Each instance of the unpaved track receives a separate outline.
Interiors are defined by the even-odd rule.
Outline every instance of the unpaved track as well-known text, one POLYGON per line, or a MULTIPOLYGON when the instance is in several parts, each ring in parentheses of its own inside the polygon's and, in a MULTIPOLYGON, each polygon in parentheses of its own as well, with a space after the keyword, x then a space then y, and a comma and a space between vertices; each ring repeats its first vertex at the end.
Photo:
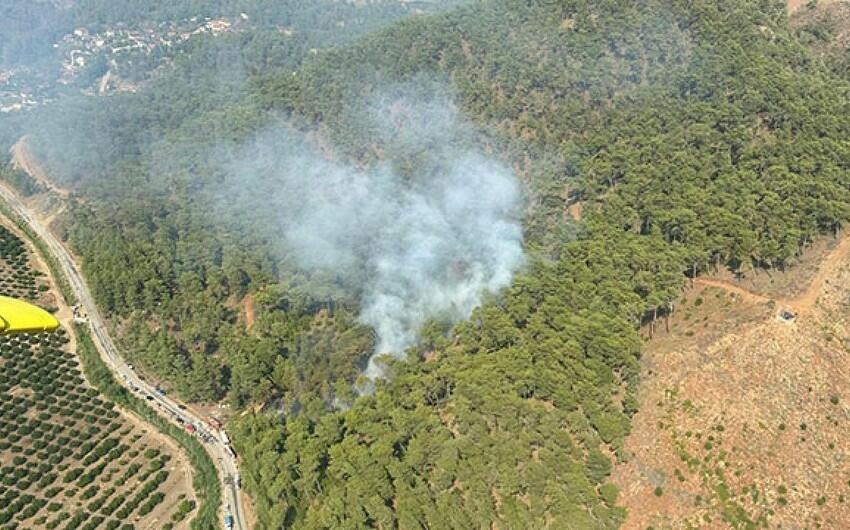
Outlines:
POLYGON ((833 249, 822 263, 806 290, 794 299, 789 302, 795 310, 801 313, 809 313, 814 308, 821 293, 830 278, 836 278, 841 267, 846 264, 850 256, 850 234, 845 234, 839 244, 833 249))
POLYGON ((743 300, 751 303, 760 304, 769 302, 771 298, 722 280, 718 280, 709 278, 700 277, 694 280, 694 285, 699 285, 719 288, 727 291, 737 296, 743 300))
POLYGON ((255 321, 255 307, 253 298, 250 294, 244 298, 243 304, 246 323, 246 328, 250 330, 253 326, 255 321))
POLYGON ((850 414, 846 401, 850 393, 850 315, 846 308, 850 278, 850 230, 810 268, 811 275, 797 284, 802 290, 798 295, 772 296, 715 277, 694 279, 695 290, 685 293, 684 310, 676 313, 670 332, 654 338, 644 351, 639 411, 635 416, 625 447, 630 459, 617 465, 612 476, 621 493, 619 503, 629 511, 625 529, 668 528, 731 528, 721 517, 730 505, 724 505, 717 484, 749 515, 767 514, 771 528, 850 528, 850 506, 844 502, 850 468, 850 444, 845 437, 850 414), (787 308, 802 317, 793 322, 782 321, 765 305, 772 300, 778 309, 787 308), (725 296, 713 296, 705 287, 722 289, 725 296))
MULTIPOLYGON (((177 403, 168 397, 160 395, 153 386, 142 380, 119 354, 118 350, 108 333, 106 324, 99 311, 80 271, 71 254, 45 225, 41 223, 11 188, 4 184, 0 184, 0 197, 44 242, 48 250, 59 265, 80 305, 88 316, 91 337, 105 363, 114 374, 116 380, 130 390, 135 386, 140 393, 149 396, 154 409, 168 420, 177 423, 176 418, 181 418, 184 423, 194 424, 200 433, 205 431, 203 419, 194 415, 190 410, 182 410, 177 403)), ((225 512, 233 515, 235 530, 248 530, 240 493, 231 479, 239 475, 235 458, 231 457, 219 439, 213 434, 213 443, 203 444, 219 472, 225 512)))
POLYGON ((774 298, 742 287, 736 284, 722 280, 704 277, 699 277, 694 280, 694 285, 700 285, 721 288, 740 297, 745 301, 757 304, 761 304, 773 301, 782 307, 789 309, 800 315, 810 314, 817 304, 818 299, 829 279, 836 277, 840 268, 850 260, 850 234, 845 234, 841 241, 827 256, 819 266, 817 271, 804 291, 795 297, 791 298, 774 298))

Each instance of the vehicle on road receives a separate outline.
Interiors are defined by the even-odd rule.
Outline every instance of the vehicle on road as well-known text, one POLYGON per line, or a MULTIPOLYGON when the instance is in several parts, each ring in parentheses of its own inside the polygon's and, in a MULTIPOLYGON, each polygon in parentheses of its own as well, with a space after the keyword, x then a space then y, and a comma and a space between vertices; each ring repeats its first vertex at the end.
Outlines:
MULTIPOLYGON (((135 372, 135 367, 124 360, 110 337, 102 317, 81 274, 75 261, 65 247, 53 233, 32 216, 16 194, 4 184, 0 183, 0 196, 25 223, 44 241, 49 252, 55 259, 67 279, 71 289, 78 300, 79 313, 84 314, 94 343, 107 367, 115 374, 115 379, 139 396, 151 401, 156 400, 161 407, 152 407, 152 410, 160 410, 164 416, 183 424, 192 424, 193 429, 204 423, 203 417, 195 417, 194 413, 184 405, 173 402, 167 397, 155 393, 152 387, 148 391, 148 385, 137 381, 146 381, 143 376, 135 372), (185 413, 176 413, 178 408, 185 413)), ((227 491, 222 491, 223 496, 222 501, 228 505, 224 513, 228 515, 224 525, 229 529, 247 530, 247 525, 243 517, 244 511, 241 506, 242 500, 238 497, 230 499, 227 491), (232 509, 228 502, 235 503, 232 509)), ((207 445, 208 454, 218 464, 221 475, 233 473, 236 463, 232 460, 235 456, 230 446, 207 445)), ((213 430, 211 441, 215 443, 218 439, 213 430)), ((210 433, 201 430, 199 436, 210 433)))

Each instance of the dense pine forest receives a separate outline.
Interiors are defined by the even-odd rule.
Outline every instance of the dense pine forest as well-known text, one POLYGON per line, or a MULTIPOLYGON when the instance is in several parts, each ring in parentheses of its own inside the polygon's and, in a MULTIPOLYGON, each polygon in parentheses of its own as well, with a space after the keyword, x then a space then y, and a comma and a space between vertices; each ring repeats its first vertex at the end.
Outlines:
MULTIPOLYGON (((169 67, 152 75, 140 91, 101 98, 75 95, 4 121, 2 136, 9 144, 25 132, 56 182, 75 194, 59 226, 77 254, 100 305, 109 314, 129 357, 190 401, 226 400, 245 413, 230 426, 261 528, 614 528, 625 519, 608 476, 622 450, 636 403, 642 340, 638 331, 674 309, 688 278, 716 269, 786 268, 817 236, 836 234, 850 215, 850 104, 846 54, 822 51, 831 38, 827 21, 814 19, 792 30, 784 4, 773 0, 517 1, 422 3, 420 15, 396 3, 256 2, 218 2, 212 15, 247 13, 257 23, 255 30, 187 42, 169 67), (522 182, 525 266, 501 294, 488 299, 462 323, 428 322, 413 348, 368 393, 358 393, 358 377, 374 347, 374 334, 356 318, 362 291, 332 274, 299 266, 266 216, 274 205, 235 194, 230 208, 219 208, 227 161, 266 130, 288 130, 334 161, 366 168, 388 163, 416 176, 430 166, 427 141, 408 151, 394 150, 393 138, 363 121, 373 96, 401 86, 427 101, 450 100, 469 125, 462 141, 510 166, 522 182), (246 326, 244 304, 253 306, 256 319, 246 326), (291 36, 275 29, 276 24, 297 28, 291 36)), ((79 2, 90 24, 107 24, 124 16, 159 20, 204 10, 207 3, 147 13, 132 1, 124 12, 96 2, 79 2)), ((8 178, 22 187, 33 185, 7 169, 8 178)))

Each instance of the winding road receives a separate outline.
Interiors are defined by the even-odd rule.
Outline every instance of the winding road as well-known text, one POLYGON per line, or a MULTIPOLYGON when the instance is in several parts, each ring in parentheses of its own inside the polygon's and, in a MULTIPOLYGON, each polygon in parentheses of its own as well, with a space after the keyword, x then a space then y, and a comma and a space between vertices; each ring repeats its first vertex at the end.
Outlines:
MULTIPOLYGON (((160 415, 180 426, 193 425, 197 436, 209 454, 218 471, 222 486, 224 514, 232 516, 234 530, 249 530, 245 518, 245 512, 239 492, 237 462, 222 432, 214 432, 207 427, 203 419, 165 395, 161 395, 154 386, 144 381, 120 355, 108 332, 107 328, 82 275, 71 254, 46 226, 39 221, 19 198, 16 193, 4 184, 0 184, 0 196, 9 206, 44 242, 66 277, 79 305, 87 315, 92 338, 103 360, 116 376, 116 380, 138 396, 146 399, 160 415)), ((224 517, 220 517, 223 526, 224 517)))

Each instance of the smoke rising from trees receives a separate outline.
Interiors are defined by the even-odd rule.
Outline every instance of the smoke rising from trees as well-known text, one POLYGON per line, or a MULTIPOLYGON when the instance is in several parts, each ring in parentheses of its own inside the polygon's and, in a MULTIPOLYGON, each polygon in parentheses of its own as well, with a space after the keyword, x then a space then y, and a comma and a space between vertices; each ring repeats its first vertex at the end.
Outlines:
POLYGON ((485 295, 505 288, 524 261, 520 218, 521 192, 512 171, 477 150, 462 146, 470 132, 447 101, 425 102, 399 98, 378 100, 364 112, 375 138, 364 138, 380 148, 382 161, 364 169, 336 162, 283 130, 266 131, 230 164, 228 172, 239 187, 273 205, 272 226, 284 240, 284 248, 303 268, 332 272, 355 286, 361 294, 360 321, 376 330, 377 346, 364 374, 373 380, 384 372, 376 358, 384 353, 399 357, 416 342, 419 329, 430 319, 453 322, 468 316, 485 295))

